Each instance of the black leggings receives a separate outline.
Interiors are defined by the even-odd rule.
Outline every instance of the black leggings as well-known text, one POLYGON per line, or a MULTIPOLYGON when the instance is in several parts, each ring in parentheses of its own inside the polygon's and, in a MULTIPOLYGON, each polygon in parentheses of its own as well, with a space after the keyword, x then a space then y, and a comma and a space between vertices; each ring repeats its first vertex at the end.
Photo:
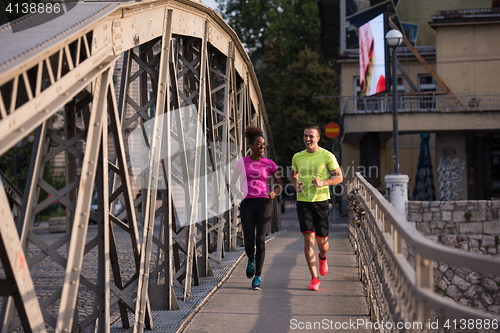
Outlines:
POLYGON ((254 257, 254 245, 256 242, 256 275, 260 276, 261 274, 265 256, 265 239, 271 218, 272 210, 271 200, 267 198, 250 198, 242 201, 240 208, 241 217, 244 236, 245 248, 245 252, 249 259, 254 257), (254 232, 257 228, 257 233, 254 232))

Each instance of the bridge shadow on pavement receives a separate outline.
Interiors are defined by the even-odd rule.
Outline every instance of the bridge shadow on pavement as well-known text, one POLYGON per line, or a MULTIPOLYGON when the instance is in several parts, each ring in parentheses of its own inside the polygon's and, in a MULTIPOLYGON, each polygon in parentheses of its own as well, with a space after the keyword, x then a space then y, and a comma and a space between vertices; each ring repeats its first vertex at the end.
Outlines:
POLYGON ((320 291, 309 291, 308 287, 311 279, 303 253, 303 238, 300 232, 295 210, 288 210, 282 217, 283 229, 288 231, 266 244, 266 257, 262 277, 263 282, 261 291, 251 290, 251 279, 246 278, 245 271, 247 262, 246 257, 240 262, 226 282, 208 301, 193 318, 183 332, 289 332, 305 331, 309 332, 335 330, 346 332, 372 332, 365 326, 370 319, 362 285, 357 278, 356 260, 353 249, 348 239, 347 218, 338 218, 338 224, 330 224, 330 248, 328 253, 329 273, 321 278, 320 291))

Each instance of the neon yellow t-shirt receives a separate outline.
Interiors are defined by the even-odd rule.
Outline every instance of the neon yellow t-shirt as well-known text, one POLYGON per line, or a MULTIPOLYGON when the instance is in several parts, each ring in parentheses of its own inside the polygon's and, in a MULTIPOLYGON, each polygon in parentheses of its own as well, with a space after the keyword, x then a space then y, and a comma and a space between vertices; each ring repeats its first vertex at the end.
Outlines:
POLYGON ((298 182, 302 183, 302 191, 297 194, 297 201, 314 202, 324 201, 330 199, 329 185, 318 187, 312 185, 313 176, 321 180, 325 180, 330 178, 330 173, 339 167, 336 157, 329 151, 321 147, 314 153, 309 153, 305 150, 299 152, 294 155, 292 161, 292 170, 296 173, 298 173, 298 182))

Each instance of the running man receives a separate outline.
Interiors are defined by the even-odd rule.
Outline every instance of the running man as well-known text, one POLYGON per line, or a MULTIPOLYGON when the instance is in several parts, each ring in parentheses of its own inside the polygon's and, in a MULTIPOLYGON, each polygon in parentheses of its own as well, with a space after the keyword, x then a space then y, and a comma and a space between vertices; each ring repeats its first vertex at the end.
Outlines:
POLYGON ((291 181, 297 193, 297 212, 301 231, 304 238, 304 253, 312 278, 309 290, 319 290, 320 280, 317 275, 314 245, 316 240, 318 244, 319 271, 322 276, 326 275, 328 271, 327 259, 326 255, 329 247, 328 239, 329 225, 329 203, 330 195, 328 186, 338 184, 343 181, 342 171, 334 155, 327 150, 319 147, 321 129, 315 125, 310 124, 304 126, 304 132, 303 139, 306 149, 297 153, 293 156, 292 163, 291 181))

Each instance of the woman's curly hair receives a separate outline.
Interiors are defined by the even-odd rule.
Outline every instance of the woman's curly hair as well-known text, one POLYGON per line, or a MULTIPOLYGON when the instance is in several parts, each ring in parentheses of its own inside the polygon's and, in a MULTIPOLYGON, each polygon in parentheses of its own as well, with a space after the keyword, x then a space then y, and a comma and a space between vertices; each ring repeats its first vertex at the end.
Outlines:
POLYGON ((253 143, 257 137, 261 136, 263 137, 263 130, 255 126, 248 126, 247 128, 246 126, 245 132, 244 134, 247 139, 249 143, 253 143))

